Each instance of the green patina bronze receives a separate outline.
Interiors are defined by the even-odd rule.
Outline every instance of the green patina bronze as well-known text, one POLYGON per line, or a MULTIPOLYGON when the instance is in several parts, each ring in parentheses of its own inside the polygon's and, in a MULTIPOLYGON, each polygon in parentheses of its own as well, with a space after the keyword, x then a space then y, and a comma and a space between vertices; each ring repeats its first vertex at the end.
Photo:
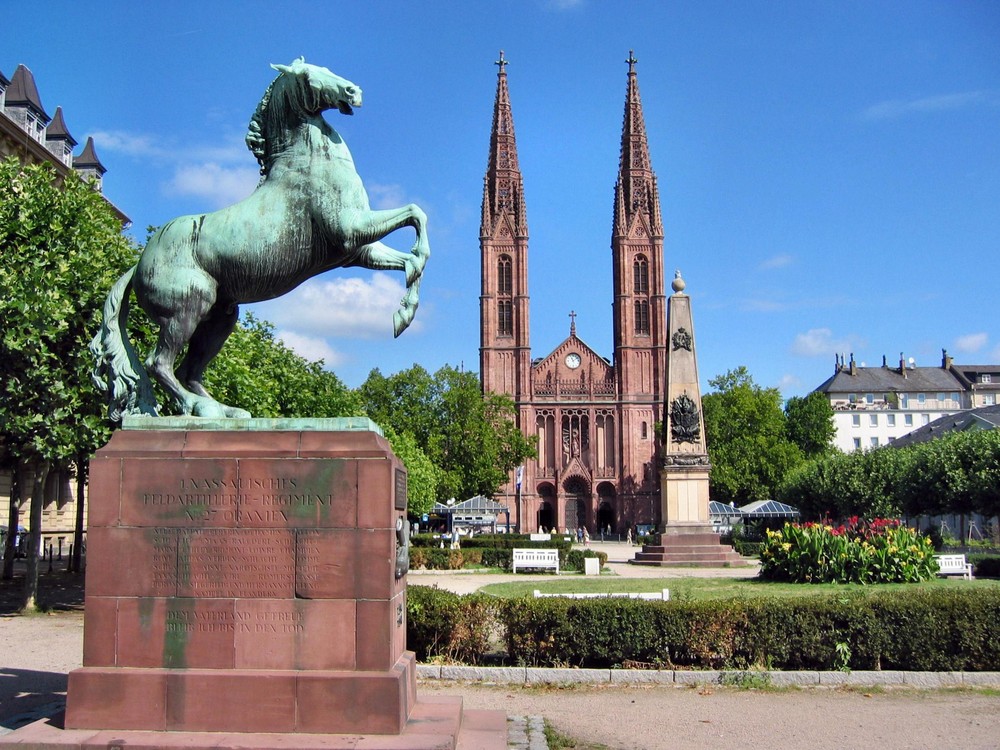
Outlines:
POLYGON ((393 319, 396 337, 410 324, 417 308, 420 277, 430 253, 424 211, 412 204, 396 209, 373 211, 347 145, 321 114, 331 108, 349 116, 361 103, 361 89, 354 84, 300 58, 289 65, 271 66, 280 73, 267 89, 250 123, 246 142, 260 163, 261 179, 255 191, 243 201, 217 212, 176 218, 163 226, 150 240, 137 263, 114 284, 105 304, 103 325, 90 347, 97 359, 94 382, 108 394, 109 418, 118 423, 125 415, 157 415, 150 374, 165 388, 185 416, 247 419, 250 414, 214 400, 201 384, 205 368, 220 350, 238 321, 238 305, 279 297, 319 273, 343 266, 405 271, 407 290, 393 319), (160 329, 157 344, 143 365, 125 333, 130 291, 160 329), (409 253, 395 250, 380 242, 387 234, 406 226, 413 227, 417 238, 409 253), (175 362, 186 345, 187 353, 176 369, 175 362))

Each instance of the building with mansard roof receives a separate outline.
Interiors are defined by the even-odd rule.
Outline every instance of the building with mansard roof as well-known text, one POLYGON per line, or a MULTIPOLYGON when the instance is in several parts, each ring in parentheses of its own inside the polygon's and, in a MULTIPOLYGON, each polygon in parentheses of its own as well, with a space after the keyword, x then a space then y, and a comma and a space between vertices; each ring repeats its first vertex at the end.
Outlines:
MULTIPOLYGON (((21 63, 9 80, 0 70, 0 159, 14 155, 23 163, 47 163, 52 165, 61 179, 74 172, 87 179, 93 180, 97 189, 101 191, 106 170, 97 155, 93 139, 89 136, 80 154, 73 155, 79 142, 69 133, 62 108, 58 106, 51 117, 43 107, 33 73, 21 63)), ((124 225, 130 222, 128 217, 108 201, 124 225)))
POLYGON ((482 277, 480 369, 483 391, 507 394, 514 400, 522 433, 538 438, 538 458, 529 461, 494 498, 511 509, 518 529, 608 529, 621 533, 633 525, 658 523, 660 508, 658 424, 663 420, 666 380, 666 298, 664 286, 663 232, 657 183, 650 160, 634 56, 629 56, 620 161, 612 198, 613 220, 610 261, 613 267, 613 288, 605 291, 612 303, 613 328, 612 357, 608 359, 579 336, 572 311, 568 336, 544 355, 531 356, 528 280, 529 244, 526 203, 518 158, 506 65, 501 52, 483 197, 480 240, 482 277))
MULTIPOLYGON (((849 361, 838 355, 834 374, 815 389, 827 397, 834 411, 835 446, 844 452, 882 446, 896 441, 904 436, 933 424, 945 424, 944 418, 974 409, 996 405, 1000 384, 1000 365, 957 365, 946 351, 942 351, 941 366, 918 366, 901 355, 897 366, 890 367, 884 356, 881 367, 868 367, 856 363, 852 354, 849 361)), ((936 428, 920 434, 935 434, 936 428)))

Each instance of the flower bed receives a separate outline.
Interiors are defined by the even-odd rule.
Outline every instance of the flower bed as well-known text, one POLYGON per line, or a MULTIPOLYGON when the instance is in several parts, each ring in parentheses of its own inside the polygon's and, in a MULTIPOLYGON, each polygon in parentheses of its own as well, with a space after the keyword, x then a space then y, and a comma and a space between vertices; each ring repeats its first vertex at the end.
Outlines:
POLYGON ((760 554, 761 564, 760 577, 767 580, 809 583, 901 583, 928 580, 938 572, 930 537, 901 525, 898 520, 878 519, 868 521, 853 517, 847 523, 836 526, 817 523, 787 524, 779 531, 768 531, 760 554))

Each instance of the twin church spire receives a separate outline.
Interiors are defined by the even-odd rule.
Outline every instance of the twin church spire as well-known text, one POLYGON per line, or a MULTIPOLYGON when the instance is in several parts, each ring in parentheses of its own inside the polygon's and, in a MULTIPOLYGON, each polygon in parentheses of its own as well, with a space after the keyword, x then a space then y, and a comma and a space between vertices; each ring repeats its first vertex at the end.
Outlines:
MULTIPOLYGON (((613 296, 615 377, 619 391, 656 399, 662 396, 665 344, 662 242, 663 234, 656 177, 652 170, 636 70, 637 59, 630 50, 619 167, 614 190, 614 218, 611 242, 614 282, 613 296)), ((508 61, 500 51, 488 162, 484 179, 480 239, 482 255, 481 336, 481 371, 484 390, 511 394, 517 402, 532 391, 530 350, 528 346, 528 230, 523 178, 520 170, 507 77, 508 61)))
POLYGON ((506 67, 508 63, 502 50, 496 63, 499 69, 491 135, 489 158, 484 183, 481 232, 482 237, 494 236, 501 218, 506 217, 512 226, 515 235, 527 236, 527 224, 523 188, 523 180, 518 162, 513 118, 507 85, 506 67))

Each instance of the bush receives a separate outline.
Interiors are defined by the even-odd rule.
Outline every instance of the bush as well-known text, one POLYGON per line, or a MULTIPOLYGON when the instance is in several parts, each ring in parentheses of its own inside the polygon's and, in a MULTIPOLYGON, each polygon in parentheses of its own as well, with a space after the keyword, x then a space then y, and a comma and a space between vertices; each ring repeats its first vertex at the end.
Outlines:
POLYGON ((599 569, 603 570, 607 561, 607 553, 589 549, 583 550, 570 550, 565 556, 565 565, 562 556, 560 556, 560 563, 561 569, 572 570, 583 572, 585 568, 584 558, 599 558, 599 569))
POLYGON ((423 660, 436 657, 476 664, 499 655, 506 663, 539 666, 615 667, 631 661, 673 667, 725 669, 871 669, 965 671, 994 671, 1000 669, 1000 641, 992 633, 1000 616, 1000 589, 951 587, 894 592, 854 593, 844 596, 655 602, 624 599, 573 600, 556 598, 499 600, 479 595, 464 597, 435 589, 411 585, 408 606, 408 645, 423 660), (491 653, 500 643, 506 648, 502 655, 491 653))
POLYGON ((969 556, 969 562, 973 564, 975 577, 980 578, 1000 578, 1000 556, 992 555, 974 554, 969 556))
POLYGON ((407 647, 414 651, 419 660, 426 661, 436 657, 473 665, 481 663, 490 650, 491 635, 498 621, 496 609, 500 600, 478 594, 463 596, 434 587, 410 586, 407 590, 407 647))
POLYGON ((916 582, 932 579, 937 571, 930 539, 914 530, 900 526, 899 521, 879 519, 869 522, 854 518, 846 524, 836 527, 815 523, 787 524, 779 531, 768 531, 760 557, 762 565, 759 575, 762 579, 805 583, 893 583, 916 582))

